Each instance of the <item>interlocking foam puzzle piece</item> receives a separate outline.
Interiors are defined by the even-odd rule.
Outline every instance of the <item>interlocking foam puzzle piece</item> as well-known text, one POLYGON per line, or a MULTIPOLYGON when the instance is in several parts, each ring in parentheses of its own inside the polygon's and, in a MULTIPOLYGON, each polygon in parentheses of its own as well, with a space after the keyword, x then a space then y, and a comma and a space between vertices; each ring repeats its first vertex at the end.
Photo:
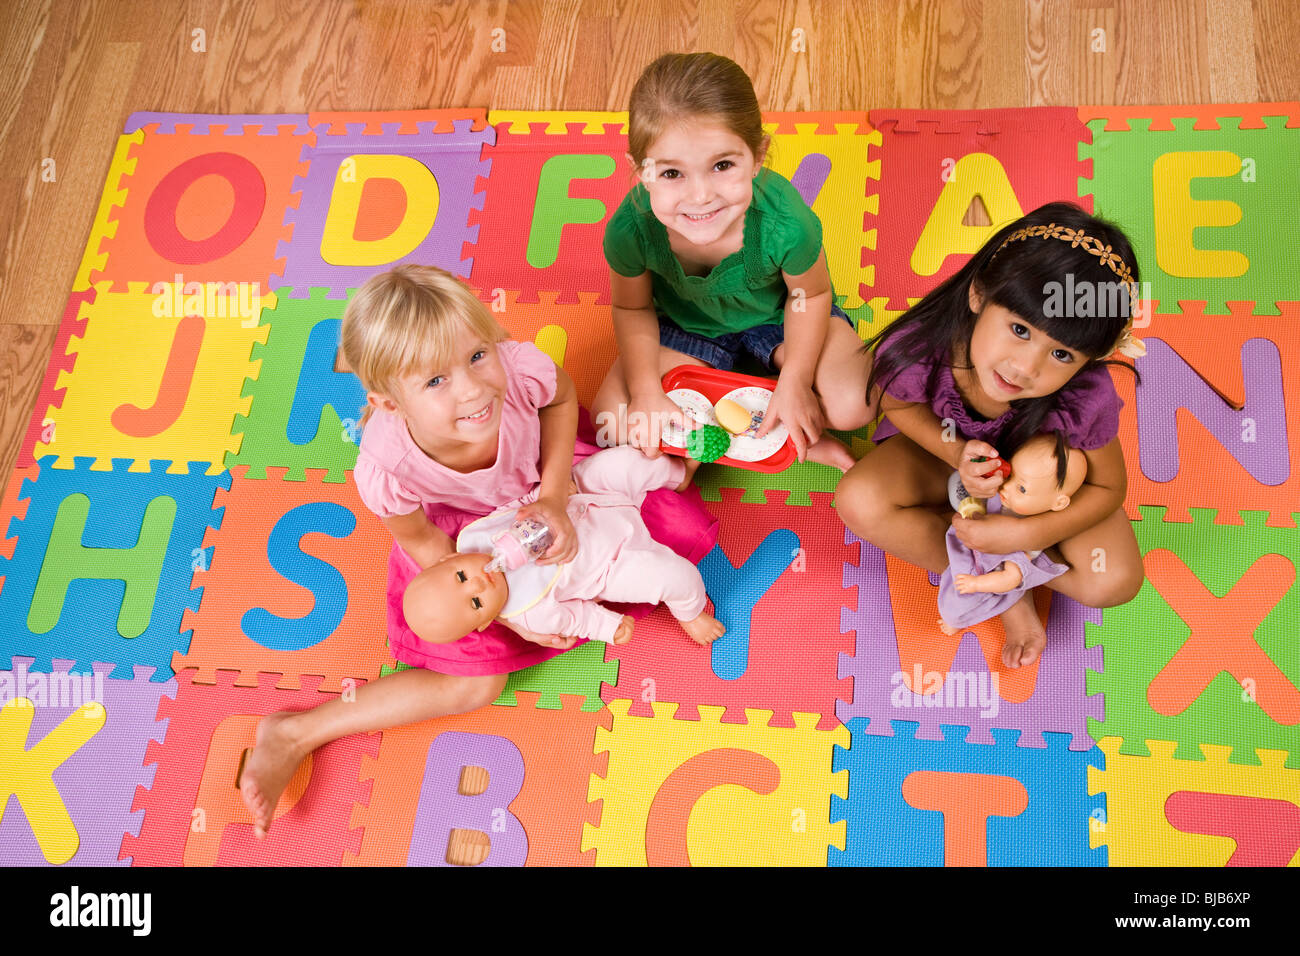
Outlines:
MULTIPOLYGON (((289 123, 268 134, 263 117, 206 117, 207 124, 187 125, 194 118, 178 114, 170 132, 162 133, 151 123, 128 135, 138 138, 128 150, 135 167, 120 174, 120 188, 124 194, 117 210, 116 228, 98 247, 106 260, 86 278, 88 282, 106 281, 114 291, 126 291, 129 283, 183 282, 255 284, 259 293, 268 290, 270 277, 283 268, 276 260, 276 243, 291 233, 284 223, 284 211, 291 203, 294 177, 307 171, 300 157, 311 136, 289 123)), ((270 127, 283 117, 270 117, 270 127)))
POLYGON ((1147 740, 1150 757, 1126 755, 1115 736, 1098 741, 1105 754, 1105 768, 1088 770, 1088 792, 1106 794, 1106 816, 1092 826, 1092 846, 1107 844, 1111 866, 1261 866, 1300 865, 1300 772, 1284 765, 1284 753, 1258 749, 1259 766, 1246 766, 1228 761, 1228 748, 1202 744, 1203 761, 1176 759, 1174 742, 1147 740))
POLYGON ((835 749, 833 769, 849 769, 849 799, 832 802, 832 819, 847 821, 847 850, 830 852, 830 865, 1106 866, 1106 853, 1089 847, 1090 820, 1105 817, 1105 797, 1088 797, 1088 768, 1104 765, 1104 754, 1096 747, 1084 752, 1070 750, 1067 735, 1046 733, 1046 748, 1016 746, 1019 732, 995 728, 993 745, 966 742, 967 727, 944 725, 940 742, 915 737, 916 722, 895 719, 892 737, 867 732, 865 719, 855 718, 848 723, 852 747, 835 749))
POLYGON ((795 714, 792 729, 765 725, 769 710, 746 709, 746 723, 722 723, 722 708, 700 706, 700 719, 692 723, 674 719, 677 703, 655 702, 651 718, 628 714, 629 700, 612 701, 613 726, 596 730, 595 752, 610 754, 607 774, 591 776, 590 799, 604 799, 599 826, 584 823, 583 850, 595 848, 597 865, 825 865, 828 847, 844 845, 844 823, 829 823, 833 797, 846 797, 849 780, 828 770, 832 746, 848 744, 848 733, 841 725, 821 731, 817 714, 795 714))
POLYGON ((24 866, 70 863, 75 866, 120 866, 119 853, 124 834, 137 834, 141 816, 131 809, 136 787, 150 785, 155 771, 142 765, 149 741, 162 742, 167 723, 154 721, 163 694, 175 691, 175 682, 151 682, 152 668, 137 667, 131 681, 110 678, 111 665, 96 664, 90 674, 69 674, 71 661, 55 660, 52 673, 31 672, 32 658, 13 657, 11 670, 0 671, 0 751, 0 766, 0 863, 24 866))
POLYGON ((136 664, 155 668, 154 681, 171 678, 170 655, 188 646, 190 634, 179 631, 183 610, 197 608, 202 589, 191 589, 194 556, 198 555, 205 528, 220 526, 222 513, 211 506, 218 487, 229 487, 229 473, 207 477, 203 463, 191 463, 189 474, 168 474, 169 461, 151 461, 149 474, 130 473, 125 460, 114 460, 110 472, 92 471, 88 459, 77 459, 75 469, 54 469, 50 457, 41 461, 37 476, 24 481, 18 498, 28 499, 25 517, 12 519, 7 533, 17 538, 11 558, 0 561, 5 580, 0 595, 0 656, 32 655, 35 670, 49 670, 52 659, 74 659, 76 671, 88 671, 93 661, 117 664, 114 677, 129 679, 136 664))
MULTIPOLYGON (((601 711, 605 706, 600 696, 603 683, 615 684, 618 673, 618 660, 604 661, 605 646, 602 642, 587 641, 564 653, 510 674, 501 694, 493 704, 512 707, 517 705, 520 693, 538 695, 536 707, 540 709, 561 709, 564 697, 582 698, 582 710, 590 712, 601 711)), ((399 660, 394 666, 381 668, 381 676, 413 668, 399 660)))
POLYGON ((287 467, 287 480, 303 481, 306 468, 326 469, 328 482, 343 482, 356 461, 359 438, 358 421, 366 402, 365 392, 354 374, 335 370, 340 322, 347 301, 328 298, 324 289, 313 289, 308 299, 281 295, 272 309, 263 312, 263 324, 271 327, 265 342, 252 346, 255 374, 246 381, 243 394, 253 397, 248 415, 236 415, 232 431, 243 438, 237 452, 227 456, 226 465, 247 464, 249 478, 264 478, 268 467, 287 467))
POLYGON ((707 649, 694 644, 664 607, 638 623, 631 643, 607 649, 620 662, 618 685, 602 691, 606 701, 630 698, 631 713, 648 716, 656 699, 679 702, 678 719, 696 719, 697 705, 721 705, 728 722, 743 721, 746 708, 757 706, 775 713, 771 725, 789 727, 795 712, 822 714, 822 729, 835 725, 834 711, 849 698, 850 686, 835 674, 839 653, 849 651, 853 643, 839 632, 839 608, 843 601, 837 572, 850 553, 843 540, 843 527, 826 496, 818 494, 810 508, 781 505, 776 491, 762 507, 744 505, 738 493, 724 490, 722 502, 706 505, 721 521, 717 546, 699 564, 716 616, 729 631, 707 649))
POLYGON ((1138 596, 1126 605, 1105 610, 1101 624, 1089 627, 1088 645, 1101 643, 1105 654, 1105 674, 1088 674, 1088 692, 1105 692, 1105 721, 1088 723, 1092 737, 1123 737, 1122 754, 1145 754, 1144 739, 1176 741, 1179 759, 1200 760, 1199 744, 1231 746, 1233 763, 1253 763, 1256 748, 1286 751, 1289 767, 1300 769, 1300 665, 1295 652, 1295 622, 1300 619, 1300 587, 1296 580, 1300 559, 1300 530, 1266 527, 1262 514, 1244 512, 1242 526, 1215 524, 1210 513, 1194 508, 1191 523, 1161 522, 1158 508, 1143 508, 1143 520, 1133 524, 1148 576, 1138 596))
POLYGON ((1077 179, 1084 170, 1077 154, 1078 142, 1086 132, 1073 108, 1046 107, 1025 109, 960 111, 874 110, 869 113, 870 124, 879 132, 879 204, 876 245, 863 264, 874 264, 874 274, 863 298, 884 297, 900 310, 908 297, 919 297, 956 272, 998 227, 1047 202, 1075 198, 1077 179), (965 226, 962 222, 975 196, 980 196, 992 222, 989 226, 965 226))
POLYGON ((863 303, 861 289, 872 284, 872 268, 866 261, 876 245, 875 217, 879 210, 879 159, 869 157, 869 151, 881 145, 881 135, 869 126, 865 110, 825 113, 765 113, 763 129, 773 137, 765 165, 790 180, 822 222, 826 257, 834 288, 843 295, 848 308, 855 308, 863 303))
POLYGON ((1267 510, 1269 526, 1295 527, 1291 514, 1300 498, 1300 470, 1293 450, 1300 441, 1300 381, 1295 370, 1300 364, 1300 303, 1278 303, 1278 315, 1251 315, 1252 303, 1229 303, 1229 316, 1205 316, 1203 303, 1184 302, 1182 314, 1148 311, 1149 325, 1141 331, 1149 353, 1135 362, 1142 384, 1126 369, 1113 369, 1112 376, 1123 402, 1119 432, 1128 466, 1127 512, 1132 520, 1140 517, 1139 505, 1167 505, 1165 520, 1188 522, 1189 507, 1217 508, 1216 521, 1239 524, 1238 510, 1267 510))
MULTIPOLYGON (((559 290, 558 302, 576 301, 578 292, 598 293, 600 305, 609 303, 609 268, 603 256, 604 228, 631 185, 634 177, 626 162, 626 137, 617 124, 604 122, 604 114, 577 112, 567 119, 565 132, 549 132, 551 122, 529 116, 527 131, 512 132, 518 125, 508 117, 497 125, 495 143, 483 149, 483 158, 491 162, 481 210, 470 211, 469 225, 479 227, 476 243, 466 245, 463 255, 474 257, 470 283, 493 296, 496 289, 521 292, 519 301, 535 301, 541 290, 559 290), (603 127, 603 132, 584 132, 593 125, 603 127)), ((489 112, 489 122, 496 123, 496 113, 489 112)))
POLYGON ((474 108, 447 108, 397 111, 313 111, 307 115, 310 129, 318 131, 323 124, 329 135, 347 134, 350 126, 360 126, 362 134, 377 135, 388 133, 414 134, 420 132, 420 123, 437 133, 455 133, 455 120, 468 120, 475 131, 486 126, 486 110, 474 108))
POLYGON ((224 520, 203 539, 204 557, 196 562, 204 597, 196 612, 182 617, 182 627, 193 629, 187 652, 173 655, 174 670, 195 668, 194 683, 213 683, 216 669, 239 671, 238 686, 254 686, 259 670, 281 673, 281 688, 297 689, 302 675, 320 676, 319 691, 330 693, 342 691, 344 680, 373 680, 393 659, 385 645, 387 558, 393 539, 380 521, 361 503, 353 483, 324 483, 318 473, 309 473, 305 482, 280 481, 282 470, 272 469, 268 480, 251 480, 240 466, 233 470, 230 491, 217 494, 216 503, 224 507, 224 520))
MULTIPOLYGON (((105 242, 113 238, 120 225, 119 213, 128 195, 122 181, 133 173, 138 161, 132 153, 143 142, 145 134, 140 130, 118 137, 104 187, 85 249, 73 285, 74 294, 86 292, 101 275, 107 261, 107 252, 103 248, 105 242)), ((56 355, 60 354, 56 342, 56 355)))
POLYGON ((490 110, 486 118, 492 126, 500 128, 504 123, 506 131, 513 135, 529 134, 539 129, 538 123, 546 125, 539 130, 548 135, 563 135, 572 131, 576 123, 581 125, 581 133, 589 135, 599 135, 611 131, 626 136, 628 116, 627 111, 600 111, 578 110, 538 111, 506 110, 490 110))
POLYGON ((68 468, 75 457, 94 457, 96 469, 108 470, 110 458, 133 459, 131 470, 146 471, 151 458, 173 457, 172 471, 183 472, 187 461, 207 462, 210 474, 222 471, 225 455, 238 449, 239 441, 230 434, 235 412, 248 412, 249 399, 239 397, 245 379, 253 370, 248 356, 254 342, 265 340, 267 328, 259 326, 256 308, 241 316, 237 297, 183 296, 181 287, 161 282, 159 295, 137 286, 130 292, 109 292, 103 282, 94 297, 80 308, 78 336, 70 336, 66 344, 67 362, 57 358, 51 365, 65 369, 56 379, 59 406, 38 410, 40 431, 34 442, 35 456, 56 455, 58 467, 68 468))
POLYGON ((557 709, 538 709, 537 694, 521 693, 519 707, 488 706, 470 713, 439 718, 384 731, 377 759, 362 760, 362 780, 374 780, 368 807, 355 806, 349 825, 364 828, 360 852, 344 856, 345 865, 444 865, 449 829, 478 829, 493 842, 484 865, 592 866, 596 854, 580 851, 583 824, 599 824, 599 804, 587 802, 589 775, 606 773, 608 756, 593 754, 596 727, 610 727, 609 711, 591 712, 567 695, 557 709), (482 767, 488 771, 489 787, 479 795, 460 794, 461 767, 482 767))
POLYGON ((264 841, 252 836, 252 818, 235 786, 243 750, 253 746, 258 717, 281 710, 304 711, 337 697, 319 692, 311 680, 298 690, 276 689, 277 674, 260 674, 257 687, 236 687, 232 672, 218 672, 216 686, 194 684, 189 670, 177 673, 177 695, 161 702, 157 718, 169 720, 166 742, 149 744, 145 762, 158 764, 152 788, 137 788, 133 809, 146 811, 139 835, 123 837, 122 852, 137 866, 220 865, 225 866, 276 865, 338 866, 344 852, 358 852, 362 834, 348 823, 353 804, 366 804, 371 786, 359 780, 362 758, 378 753, 378 735, 351 734, 320 747, 305 761, 280 802, 272 825, 264 841))
POLYGON ((1086 717, 1102 717, 1102 697, 1085 695, 1086 671, 1102 669, 1100 648, 1085 649, 1084 621, 1100 622, 1101 613, 1041 587, 1035 594, 1041 616, 1046 613, 1047 646, 1042 656, 1033 665, 1009 670, 1000 660, 1005 631, 997 618, 949 637, 938 628, 937 578, 862 541, 846 528, 843 532, 846 542, 860 546, 860 560, 842 566, 845 589, 856 588, 856 603, 846 590, 845 601, 857 607, 841 610, 841 629, 855 633, 855 653, 840 655, 839 675, 853 678, 853 700, 836 708, 840 719, 871 717, 868 733, 888 733, 891 718, 915 721, 920 739, 941 740, 943 724, 969 724, 971 743, 993 744, 992 728, 1022 731, 1019 746, 1044 747, 1043 731, 1072 735, 1070 748, 1085 751, 1094 745, 1087 732, 1086 717))
POLYGON ((496 133, 472 117, 453 119, 447 131, 447 116, 420 120, 418 113, 371 114, 369 123, 336 115, 323 117, 302 153, 303 173, 293 182, 296 200, 286 212, 286 223, 292 226, 292 239, 286 236, 277 254, 285 257, 283 276, 271 279, 273 287, 290 286, 290 295, 306 295, 309 289, 324 288, 334 297, 342 297, 374 275, 406 261, 434 265, 466 278, 471 272, 472 260, 462 258, 462 247, 475 241, 477 229, 468 224, 469 211, 482 208, 483 194, 478 184, 487 178, 490 163, 480 155, 496 133))
POLYGON ((833 467, 811 462, 796 462, 783 472, 768 474, 721 465, 703 465, 698 471, 694 480, 705 501, 716 502, 723 500, 723 490, 740 490, 744 493, 738 500, 743 503, 761 504, 772 499, 766 492, 773 491, 788 492, 783 503, 790 506, 809 506, 812 502, 812 495, 819 493, 833 494, 842 473, 833 467))
POLYGON ((35 466, 33 452, 37 442, 48 442, 54 439, 52 410, 62 406, 66 391, 56 386, 63 372, 72 372, 76 355, 68 351, 72 338, 84 335, 86 323, 85 308, 95 300, 96 294, 93 289, 71 293, 63 314, 50 357, 34 406, 31 420, 20 447, 16 462, 17 467, 35 466))
POLYGON ((144 111, 136 111, 128 117, 124 132, 133 133, 142 129, 161 135, 205 135, 234 137, 245 136, 272 136, 290 134, 305 136, 311 131, 307 114, 199 114, 144 111))
POLYGON ((1277 104, 1278 113, 1258 116, 1259 125, 1232 123, 1246 114, 1246 108, 1223 104, 1182 107, 1167 117, 1170 130, 1158 132, 1152 120, 1126 114, 1126 129, 1111 129, 1103 118, 1093 118, 1086 124, 1092 138, 1079 144, 1079 158, 1091 161, 1091 177, 1080 176, 1079 196, 1091 195, 1096 213, 1122 223, 1142 266, 1141 278, 1152 286, 1150 297, 1172 303, 1179 300, 1205 301, 1208 314, 1224 314, 1226 301, 1253 301, 1257 312, 1275 314, 1276 301, 1300 299, 1300 286, 1289 251, 1300 242, 1300 224, 1275 214, 1300 190, 1300 172, 1293 160, 1300 143, 1300 104, 1277 104))
POLYGON ((533 341, 570 375, 574 382, 580 405, 589 408, 617 354, 609 306, 598 304, 596 293, 579 293, 574 300, 562 302, 558 293, 543 291, 538 293, 535 302, 523 301, 518 293, 501 290, 494 296, 489 290, 483 294, 493 316, 517 341, 533 341))

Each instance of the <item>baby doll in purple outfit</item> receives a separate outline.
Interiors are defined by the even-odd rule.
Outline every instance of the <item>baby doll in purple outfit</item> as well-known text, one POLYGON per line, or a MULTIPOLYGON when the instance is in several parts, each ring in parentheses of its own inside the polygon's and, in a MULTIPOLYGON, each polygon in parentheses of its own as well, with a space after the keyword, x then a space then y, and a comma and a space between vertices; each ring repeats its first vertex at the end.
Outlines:
MULTIPOLYGON (((985 554, 971 550, 959 540, 953 528, 945 536, 950 565, 941 578, 938 599, 941 630, 950 635, 998 615, 1021 599, 1024 592, 1065 572, 1068 567, 1054 562, 1042 552, 1018 552, 1011 554, 985 554)), ((1037 435, 1026 442, 1009 460, 1011 472, 1000 488, 997 499, 989 501, 989 510, 1017 517, 1063 510, 1083 483, 1088 468, 1083 452, 1067 447, 1062 433, 1037 435)), ((953 508, 958 511, 963 491, 958 481, 949 482, 953 508)))
POLYGON ((436 643, 456 641, 495 620, 533 630, 622 644, 633 637, 633 618, 605 607, 602 602, 665 603, 687 634, 700 644, 707 644, 724 634, 724 627, 707 609, 708 600, 698 567, 651 538, 638 509, 649 490, 678 487, 686 474, 683 460, 669 455, 649 460, 633 446, 621 446, 596 452, 572 468, 577 491, 569 497, 566 511, 578 535, 578 553, 570 563, 540 567, 532 563, 501 572, 488 567, 491 534, 510 526, 516 514, 511 508, 470 524, 457 536, 457 551, 432 564, 413 579, 404 594, 404 617, 420 640, 436 643))

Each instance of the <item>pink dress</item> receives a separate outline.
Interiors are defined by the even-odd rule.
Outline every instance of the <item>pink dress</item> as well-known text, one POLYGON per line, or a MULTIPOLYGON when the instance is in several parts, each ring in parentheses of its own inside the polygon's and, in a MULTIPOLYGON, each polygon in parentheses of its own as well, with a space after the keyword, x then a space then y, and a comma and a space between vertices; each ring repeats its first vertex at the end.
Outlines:
MULTIPOLYGON (((497 348, 508 381, 502 409, 497 459, 492 466, 467 474, 448 469, 426 455, 411 438, 401 418, 377 410, 365 426, 354 475, 360 498, 380 517, 408 514, 422 507, 431 521, 454 540, 464 524, 501 508, 535 500, 540 476, 540 409, 554 400, 557 370, 551 359, 530 343, 502 341, 497 348)), ((388 562, 388 637, 395 658, 407 664, 454 675, 483 675, 513 672, 563 652, 528 641, 498 623, 450 644, 423 643, 407 626, 401 607, 405 587, 421 569, 395 541, 388 562)), ((703 508, 695 489, 685 496, 664 489, 649 494, 641 512, 654 537, 691 561, 698 561, 716 541, 717 523, 703 508)), ((595 438, 584 413, 574 457, 577 462, 597 449, 583 438, 595 438)), ((636 617, 652 609, 639 606, 636 617)))

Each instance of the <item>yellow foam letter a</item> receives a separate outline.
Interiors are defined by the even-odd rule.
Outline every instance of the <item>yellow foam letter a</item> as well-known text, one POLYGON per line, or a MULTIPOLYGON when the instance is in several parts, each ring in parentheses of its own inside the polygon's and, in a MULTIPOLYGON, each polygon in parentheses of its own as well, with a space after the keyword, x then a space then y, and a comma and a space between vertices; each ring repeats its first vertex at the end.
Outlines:
POLYGON ((340 165, 335 181, 321 241, 321 256, 324 261, 337 266, 375 266, 397 261, 416 249, 432 229, 439 207, 439 187, 431 171, 416 159, 400 155, 358 155, 351 157, 356 175, 344 178, 344 164, 340 165), (402 220, 389 236, 372 240, 357 240, 354 233, 359 214, 363 188, 366 181, 375 178, 395 179, 406 192, 407 202, 402 220))
POLYGON ((1190 197, 1190 181, 1195 178, 1236 176, 1241 170, 1241 158, 1229 151, 1206 151, 1202 152, 1174 152, 1161 155, 1153 165, 1153 200, 1157 265, 1168 275, 1181 277, 1224 278, 1243 275, 1249 267, 1249 260, 1243 253, 1232 250, 1199 250, 1192 245, 1195 228, 1233 226, 1242 219, 1242 210, 1236 203, 1225 200, 1195 200, 1190 197))
POLYGON ((938 272, 949 254, 974 254, 997 229, 1022 215, 1022 209, 1001 163, 994 156, 984 153, 971 153, 958 160, 943 187, 911 256, 910 266, 916 275, 931 276, 938 272), (975 196, 982 198, 992 224, 985 226, 968 226, 961 223, 975 196))

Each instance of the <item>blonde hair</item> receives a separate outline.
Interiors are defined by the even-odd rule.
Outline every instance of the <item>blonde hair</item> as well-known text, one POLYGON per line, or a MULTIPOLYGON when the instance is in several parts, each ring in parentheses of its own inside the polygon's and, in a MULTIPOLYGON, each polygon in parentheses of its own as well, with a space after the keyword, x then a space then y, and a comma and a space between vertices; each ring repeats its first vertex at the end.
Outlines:
POLYGON ((718 121, 744 142, 756 157, 760 154, 764 136, 760 109, 752 84, 743 70, 732 60, 712 53, 664 54, 650 64, 636 81, 629 101, 628 150, 638 167, 644 162, 648 148, 669 126, 691 117, 706 117, 718 121))
POLYGON ((350 301, 342 317, 341 336, 344 359, 366 390, 393 397, 400 378, 414 372, 440 369, 453 361, 458 335, 467 328, 487 342, 498 342, 509 337, 479 298, 457 278, 437 267, 405 263, 367 280, 350 301))

